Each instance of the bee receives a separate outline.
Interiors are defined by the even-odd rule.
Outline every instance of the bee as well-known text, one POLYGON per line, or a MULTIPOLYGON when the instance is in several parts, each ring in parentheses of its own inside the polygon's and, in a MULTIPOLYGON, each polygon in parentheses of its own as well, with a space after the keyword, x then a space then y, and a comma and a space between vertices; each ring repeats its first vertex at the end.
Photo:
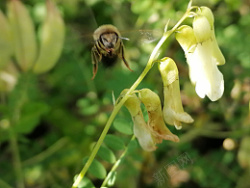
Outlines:
POLYGON ((120 33, 116 27, 112 25, 103 25, 98 28, 95 31, 93 35, 94 40, 95 44, 92 48, 91 53, 93 68, 93 75, 92 80, 94 79, 97 73, 98 69, 98 63, 101 61, 105 62, 108 66, 112 66, 110 65, 114 64, 118 56, 120 60, 121 59, 129 70, 132 71, 127 62, 125 58, 124 50, 124 46, 122 40, 121 34, 120 33))

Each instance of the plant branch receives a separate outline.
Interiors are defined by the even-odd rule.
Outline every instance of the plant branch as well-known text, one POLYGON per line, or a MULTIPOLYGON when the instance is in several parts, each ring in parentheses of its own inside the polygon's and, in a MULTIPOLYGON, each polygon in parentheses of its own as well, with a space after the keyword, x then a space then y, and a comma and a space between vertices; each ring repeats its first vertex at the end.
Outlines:
MULTIPOLYGON (((108 174, 102 184, 101 187, 106 187, 107 182, 109 181, 113 172, 115 172, 115 171, 118 167, 120 164, 122 160, 125 156, 127 152, 128 148, 128 145, 125 150, 123 152, 118 160, 117 160, 108 174)), ((129 143, 135 139, 135 135, 133 135, 129 143)))
POLYGON ((128 91, 120 101, 115 105, 113 110, 108 120, 102 133, 93 150, 92 151, 90 156, 88 160, 73 184, 72 188, 76 188, 77 187, 87 171, 95 157, 107 133, 114 119, 121 108, 125 102, 128 98, 130 94, 134 91, 144 78, 152 67, 158 57, 160 53, 159 54, 160 49, 167 39, 168 39, 170 35, 174 33, 184 20, 188 17, 190 12, 194 7, 189 7, 183 16, 171 30, 167 31, 165 31, 162 37, 156 46, 151 54, 151 55, 145 68, 141 74, 128 91))
POLYGON ((62 138, 55 143, 47 149, 46 150, 31 158, 27 160, 22 162, 23 166, 25 166, 35 164, 41 162, 50 156, 55 153, 62 148, 68 143, 68 139, 65 137, 63 138, 62 138))

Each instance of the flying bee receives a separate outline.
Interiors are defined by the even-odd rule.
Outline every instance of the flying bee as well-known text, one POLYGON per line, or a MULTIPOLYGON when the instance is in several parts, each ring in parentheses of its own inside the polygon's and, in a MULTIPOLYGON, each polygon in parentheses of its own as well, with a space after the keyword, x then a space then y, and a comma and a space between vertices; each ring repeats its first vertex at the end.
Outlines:
POLYGON ((93 35, 94 40, 95 44, 92 48, 91 53, 93 68, 93 75, 92 79, 94 79, 96 75, 98 68, 98 63, 101 61, 105 62, 108 66, 114 64, 118 56, 120 60, 121 59, 129 70, 132 71, 127 62, 125 58, 124 50, 124 46, 122 40, 121 34, 120 33, 116 27, 112 25, 103 25, 98 28, 95 31, 93 35))

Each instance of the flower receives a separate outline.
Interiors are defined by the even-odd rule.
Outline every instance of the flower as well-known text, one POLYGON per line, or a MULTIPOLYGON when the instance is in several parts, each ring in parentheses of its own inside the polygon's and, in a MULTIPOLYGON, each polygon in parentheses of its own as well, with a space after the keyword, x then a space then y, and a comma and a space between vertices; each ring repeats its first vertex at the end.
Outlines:
POLYGON ((214 18, 212 13, 210 9, 206 7, 201 7, 197 12, 194 18, 193 24, 193 28, 189 26, 185 25, 179 27, 176 36, 177 41, 179 42, 185 53, 188 65, 190 69, 189 71, 189 75, 192 82, 195 86, 196 93, 203 99, 207 94, 210 100, 215 101, 219 99, 223 95, 224 89, 224 83, 223 76, 216 65, 221 65, 225 64, 225 60, 219 48, 215 37, 213 24, 214 22, 214 18))
MULTIPOLYGON (((148 89, 143 89, 139 91, 139 99, 135 94, 131 94, 124 104, 131 114, 134 125, 134 133, 140 145, 144 150, 149 151, 153 151, 157 149, 156 144, 161 143, 163 139, 166 140, 170 140, 176 142, 180 141, 176 135, 172 134, 165 124, 163 120, 160 100, 157 94, 148 89), (148 122, 146 123, 143 116, 141 109, 141 101, 147 109, 149 118, 148 122)), ((125 89, 121 94, 121 96, 125 94, 129 90, 125 89)))
MULTIPOLYGON (((134 134, 138 140, 139 143, 142 148, 147 151, 152 151, 156 150, 155 141, 155 140, 152 134, 145 121, 140 107, 141 103, 136 94, 131 94, 124 104, 125 107, 127 108, 131 115, 134 124, 133 131, 134 129, 134 134)), ((122 91, 121 96, 122 96, 127 93, 128 89, 126 89, 122 91)))
POLYGON ((176 129, 181 129, 181 122, 188 123, 192 123, 193 121, 192 117, 188 114, 189 113, 184 112, 181 99, 180 91, 178 74, 178 70, 174 61, 170 58, 164 58, 160 61, 159 66, 159 70, 161 74, 163 82, 164 90, 164 101, 163 114, 165 122, 176 127, 176 129))
POLYGON ((163 139, 166 140, 170 140, 174 142, 179 142, 179 140, 178 136, 174 135, 166 126, 164 122, 162 110, 161 103, 159 96, 154 92, 149 89, 143 89, 139 91, 139 98, 145 106, 147 110, 149 119, 148 122, 149 129, 150 129, 155 138, 156 142, 157 143, 161 143, 163 139))

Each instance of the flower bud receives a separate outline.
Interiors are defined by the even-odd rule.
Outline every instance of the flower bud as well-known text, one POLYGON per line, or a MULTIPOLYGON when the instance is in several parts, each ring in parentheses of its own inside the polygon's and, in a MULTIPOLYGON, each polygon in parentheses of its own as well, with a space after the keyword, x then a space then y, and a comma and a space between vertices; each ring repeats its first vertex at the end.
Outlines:
MULTIPOLYGON (((152 151, 156 150, 155 141, 154 137, 153 137, 149 128, 145 121, 140 107, 141 103, 137 96, 135 94, 131 94, 124 104, 125 106, 129 111, 132 117, 132 118, 134 125, 134 133, 140 145, 144 150, 148 151, 152 151)), ((128 89, 125 89, 121 94, 121 96, 125 95, 127 93, 128 89)))
POLYGON ((151 130, 152 133, 156 139, 156 143, 161 143, 163 138, 165 140, 170 140, 174 142, 179 142, 179 140, 178 136, 177 136, 170 132, 170 131, 166 126, 163 119, 163 115, 162 112, 160 99, 158 95, 149 89, 143 89, 139 91, 139 98, 145 106, 147 110, 149 119, 148 121, 148 125, 151 130))
POLYGON ((170 58, 163 58, 159 64, 159 70, 161 74, 164 88, 164 101, 163 114, 165 122, 176 127, 176 129, 181 129, 181 122, 188 123, 192 123, 193 121, 192 117, 188 114, 189 113, 184 112, 181 99, 180 91, 178 74, 178 70, 174 61, 170 58))
POLYGON ((4 14, 3 14, 1 10, 0 11, 0 26, 1 24, 0 35, 0 68, 2 68, 6 65, 5 64, 9 62, 10 58, 10 57, 13 53, 13 41, 10 26, 8 21, 4 14))
POLYGON ((10 23, 11 28, 12 30, 14 45, 14 51, 16 60, 20 67, 23 71, 27 71, 30 70, 34 63, 35 59, 37 56, 37 46, 34 25, 27 9, 22 3, 21 1, 17 0, 11 0, 9 4, 8 5, 8 16, 10 23))
POLYGON ((41 29, 40 44, 40 48, 38 58, 33 69, 34 72, 40 74, 38 73, 43 73, 48 71, 54 67, 58 60, 62 51, 63 47, 65 31, 65 26, 62 18, 60 15, 59 11, 56 7, 52 2, 53 1, 47 1, 47 16, 43 24, 41 29))

